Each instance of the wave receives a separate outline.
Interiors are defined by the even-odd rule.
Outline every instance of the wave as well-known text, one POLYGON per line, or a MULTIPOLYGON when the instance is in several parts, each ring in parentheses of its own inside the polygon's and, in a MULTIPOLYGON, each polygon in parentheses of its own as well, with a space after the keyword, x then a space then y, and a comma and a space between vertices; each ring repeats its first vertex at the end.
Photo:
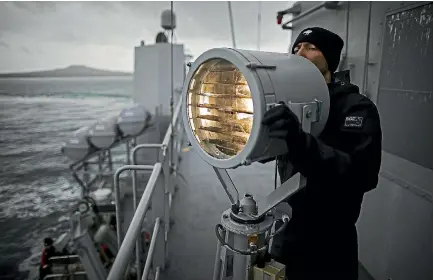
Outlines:
POLYGON ((36 93, 28 94, 30 93, 17 93, 1 92, 0 90, 0 96, 11 97, 23 97, 27 98, 44 97, 54 97, 61 98, 76 99, 80 99, 96 97, 101 98, 99 97, 114 98, 122 98, 129 99, 132 97, 126 94, 112 93, 90 92, 72 92, 68 91, 60 92, 36 93))

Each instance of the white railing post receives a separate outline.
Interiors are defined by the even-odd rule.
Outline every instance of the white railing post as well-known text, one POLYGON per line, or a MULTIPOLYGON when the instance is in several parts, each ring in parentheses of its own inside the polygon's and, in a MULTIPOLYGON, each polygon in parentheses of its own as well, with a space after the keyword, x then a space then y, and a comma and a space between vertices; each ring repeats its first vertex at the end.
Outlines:
POLYGON ((162 235, 161 228, 162 223, 159 217, 157 217, 155 221, 153 233, 153 235, 151 239, 150 245, 148 253, 148 257, 146 261, 145 266, 143 271, 142 280, 147 280, 151 267, 153 263, 153 259, 156 246, 158 246, 157 243, 160 235, 161 236, 162 235))
MULTIPOLYGON (((162 155, 165 148, 164 148, 163 144, 141 144, 135 146, 131 153, 131 158, 133 165, 137 165, 137 154, 139 150, 144 149, 153 149, 157 150, 158 154, 158 162, 162 162, 163 166, 162 168, 164 173, 164 156, 162 155)), ((142 246, 142 237, 138 237, 136 241, 136 254, 135 258, 136 262, 137 280, 141 280, 141 274, 142 270, 141 265, 141 259, 140 255, 142 246)), ((133 196, 133 212, 135 216, 137 205, 137 196, 138 198, 137 189, 137 175, 135 170, 133 170, 132 182, 133 196)))
MULTIPOLYGON (((155 267, 159 266, 163 271, 165 267, 166 257, 165 231, 166 233, 165 218, 168 213, 166 213, 166 201, 165 180, 166 176, 163 171, 159 176, 156 185, 152 199, 152 204, 151 213, 152 221, 159 221, 160 225, 159 230, 156 237, 156 247, 154 251, 152 264, 155 267)), ((157 233, 154 232, 153 235, 157 233)))
POLYGON ((121 244, 120 248, 111 269, 107 279, 110 280, 118 280, 122 279, 128 265, 138 237, 141 232, 142 224, 149 206, 150 200, 157 185, 157 181, 162 170, 162 166, 161 163, 157 163, 153 166, 144 166, 138 165, 124 166, 118 169, 115 176, 115 183, 117 186, 117 181, 120 173, 124 170, 142 170, 151 169, 152 173, 147 183, 146 188, 141 199, 127 231, 124 241, 120 240, 121 244))

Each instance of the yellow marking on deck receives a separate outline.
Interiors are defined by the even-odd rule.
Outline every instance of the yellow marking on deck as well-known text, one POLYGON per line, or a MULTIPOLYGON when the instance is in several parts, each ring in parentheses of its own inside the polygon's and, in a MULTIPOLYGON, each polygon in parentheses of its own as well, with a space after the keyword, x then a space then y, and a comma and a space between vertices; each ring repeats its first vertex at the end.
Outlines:
POLYGON ((185 147, 184 149, 183 147, 183 152, 187 152, 192 148, 190 147, 185 147))

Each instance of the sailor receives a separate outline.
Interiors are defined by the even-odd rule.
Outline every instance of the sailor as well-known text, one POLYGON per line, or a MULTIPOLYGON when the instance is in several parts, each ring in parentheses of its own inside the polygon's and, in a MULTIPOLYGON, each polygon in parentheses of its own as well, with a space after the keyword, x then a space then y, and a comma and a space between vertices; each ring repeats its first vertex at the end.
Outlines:
POLYGON ((266 112, 263 121, 270 131, 270 136, 286 140, 289 152, 277 159, 279 174, 282 184, 296 172, 300 172, 307 180, 306 186, 288 200, 293 210, 291 219, 282 236, 283 240, 281 247, 272 247, 272 257, 285 264, 288 280, 312 279, 354 280, 358 279, 358 240, 356 226, 364 194, 376 187, 381 162, 382 136, 379 114, 375 105, 370 99, 359 93, 359 88, 348 81, 338 80, 335 72, 340 62, 340 56, 344 43, 338 35, 328 30, 318 27, 311 27, 302 31, 295 40, 291 50, 292 54, 301 56, 311 61, 321 72, 328 85, 330 100, 330 108, 328 120, 322 133, 317 138, 303 131, 296 115, 282 102, 282 106, 275 106, 266 112))
POLYGON ((54 242, 52 238, 48 237, 44 239, 44 247, 41 256, 41 261, 39 270, 40 278, 41 280, 45 278, 47 275, 52 273, 52 270, 50 258, 57 255, 57 254, 53 245, 54 242))

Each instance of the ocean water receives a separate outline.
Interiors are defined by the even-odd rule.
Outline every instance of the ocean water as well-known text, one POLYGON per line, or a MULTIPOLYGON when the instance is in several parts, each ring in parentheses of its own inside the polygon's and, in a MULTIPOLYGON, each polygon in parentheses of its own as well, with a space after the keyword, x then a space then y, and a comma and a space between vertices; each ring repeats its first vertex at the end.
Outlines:
POLYGON ((55 237, 68 227, 67 220, 69 210, 76 203, 80 193, 79 187, 67 168, 71 161, 60 153, 61 142, 82 126, 89 125, 100 118, 116 114, 132 103, 132 77, 96 78, 24 78, 0 79, 0 229, 0 279, 25 279, 28 272, 28 258, 41 249, 43 237, 48 236, 55 237))

